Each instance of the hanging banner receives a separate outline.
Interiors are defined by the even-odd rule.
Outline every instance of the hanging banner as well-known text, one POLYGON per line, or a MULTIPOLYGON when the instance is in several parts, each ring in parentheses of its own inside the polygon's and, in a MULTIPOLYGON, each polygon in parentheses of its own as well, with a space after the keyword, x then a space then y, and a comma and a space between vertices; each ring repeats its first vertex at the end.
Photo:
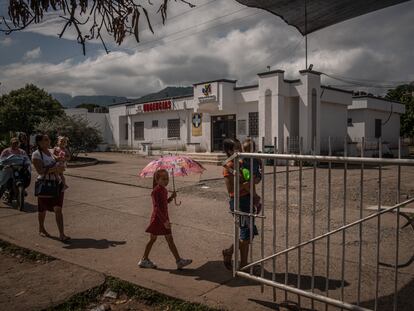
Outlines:
POLYGON ((202 136, 202 113, 193 113, 192 116, 192 136, 202 136))

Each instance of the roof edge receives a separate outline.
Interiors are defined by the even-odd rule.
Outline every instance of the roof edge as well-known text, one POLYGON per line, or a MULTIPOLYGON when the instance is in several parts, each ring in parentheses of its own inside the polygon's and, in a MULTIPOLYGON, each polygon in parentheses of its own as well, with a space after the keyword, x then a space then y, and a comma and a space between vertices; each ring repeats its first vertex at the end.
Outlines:
POLYGON ((215 80, 205 81, 201 82, 193 83, 193 86, 204 84, 206 84, 216 82, 221 82, 234 83, 234 85, 237 81, 238 80, 226 79, 217 79, 219 80, 215 80))
POLYGON ((286 71, 282 70, 272 70, 274 71, 269 71, 256 74, 260 77, 273 74, 278 73, 282 73, 282 74, 286 71))
POLYGON ((321 85, 321 88, 337 91, 350 94, 353 94, 353 91, 350 91, 334 87, 329 86, 321 85))

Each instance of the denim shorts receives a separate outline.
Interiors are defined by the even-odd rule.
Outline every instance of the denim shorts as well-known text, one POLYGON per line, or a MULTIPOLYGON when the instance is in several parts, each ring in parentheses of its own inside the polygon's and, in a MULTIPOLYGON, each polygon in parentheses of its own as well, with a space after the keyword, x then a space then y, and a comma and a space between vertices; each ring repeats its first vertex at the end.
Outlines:
MULTIPOLYGON (((239 218, 240 236, 240 240, 250 240, 250 217, 244 216, 238 216, 239 218)), ((248 195, 240 197, 239 207, 239 211, 246 213, 250 213, 250 195, 248 195)), ((253 217, 253 236, 258 235, 258 231, 253 217)), ((231 211, 234 211, 234 198, 231 198, 229 202, 231 211)))

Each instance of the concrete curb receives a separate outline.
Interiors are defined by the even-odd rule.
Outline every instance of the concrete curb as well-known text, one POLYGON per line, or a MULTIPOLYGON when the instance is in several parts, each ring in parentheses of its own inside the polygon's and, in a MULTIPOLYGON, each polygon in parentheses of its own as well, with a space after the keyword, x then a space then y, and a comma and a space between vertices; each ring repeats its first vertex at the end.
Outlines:
POLYGON ((77 168, 91 166, 98 164, 99 162, 98 160, 94 158, 90 158, 83 157, 81 158, 86 159, 90 160, 84 163, 74 163, 68 162, 67 165, 68 168, 77 168))

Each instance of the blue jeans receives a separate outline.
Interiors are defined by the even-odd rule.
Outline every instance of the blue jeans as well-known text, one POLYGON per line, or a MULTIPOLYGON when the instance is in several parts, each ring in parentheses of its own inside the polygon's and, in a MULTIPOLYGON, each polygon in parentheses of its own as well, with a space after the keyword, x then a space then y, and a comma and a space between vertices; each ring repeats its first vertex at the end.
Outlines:
MULTIPOLYGON (((244 241, 249 240, 250 240, 250 221, 251 223, 250 217, 246 216, 238 216, 239 218, 240 236, 240 240, 244 241)), ((250 195, 248 195, 240 197, 239 208, 238 210, 245 213, 250 213, 250 195)), ((258 231, 253 218, 253 236, 258 235, 258 231)), ((230 203, 229 201, 231 211, 234 211, 234 198, 230 198, 230 203)))

